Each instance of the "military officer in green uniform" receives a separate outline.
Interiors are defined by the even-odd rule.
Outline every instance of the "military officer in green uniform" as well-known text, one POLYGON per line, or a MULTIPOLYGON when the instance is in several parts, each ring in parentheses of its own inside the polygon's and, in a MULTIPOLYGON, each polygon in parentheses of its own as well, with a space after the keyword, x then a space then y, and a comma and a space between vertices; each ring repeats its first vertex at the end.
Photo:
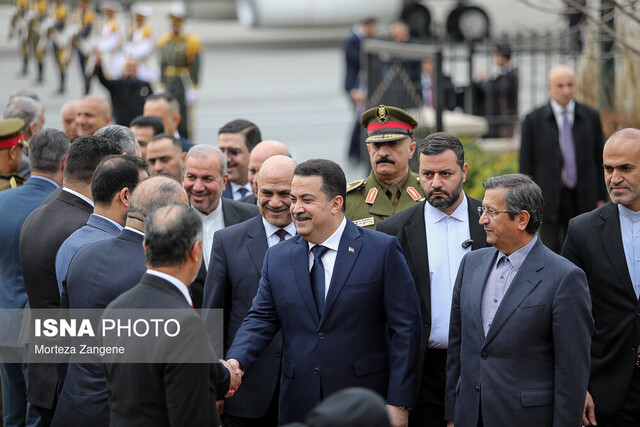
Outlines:
POLYGON ((161 79, 161 86, 178 99, 182 118, 178 126, 178 131, 181 137, 192 139, 195 126, 195 105, 197 98, 200 65, 203 46, 197 35, 181 33, 186 13, 183 3, 174 3, 171 8, 170 15, 172 26, 172 31, 162 37, 158 43, 158 51, 160 59, 161 79))
POLYGON ((23 134, 24 124, 24 120, 17 118, 9 118, 0 121, 0 191, 13 188, 20 186, 25 183, 25 178, 18 174, 19 167, 22 159, 22 149, 24 142, 23 134))
POLYGON ((413 132, 417 124, 416 120, 400 108, 382 105, 365 111, 360 121, 368 133, 366 141, 372 169, 370 175, 365 179, 349 183, 347 187, 346 214, 356 225, 375 230, 375 224, 385 218, 423 201, 424 197, 419 182, 419 176, 409 169, 408 163, 416 148, 416 143, 413 139, 413 132))

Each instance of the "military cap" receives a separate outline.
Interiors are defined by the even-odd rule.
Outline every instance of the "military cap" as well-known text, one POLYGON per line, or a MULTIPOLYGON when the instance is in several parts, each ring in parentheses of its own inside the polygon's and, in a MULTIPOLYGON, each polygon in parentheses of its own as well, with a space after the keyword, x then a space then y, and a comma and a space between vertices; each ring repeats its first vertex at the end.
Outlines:
POLYGON ((418 125, 417 121, 410 115, 398 107, 380 105, 366 111, 361 118, 361 123, 367 130, 367 135, 366 142, 370 143, 387 142, 400 140, 413 135, 413 131, 418 125))
POLYGON ((19 118, 10 118, 6 119, 0 120, 0 149, 7 149, 20 144, 23 139, 23 131, 25 124, 23 120, 19 118))
POLYGON ((103 1, 101 5, 101 10, 106 11, 111 11, 115 13, 117 13, 121 11, 121 6, 119 2, 111 0, 107 0, 109 1, 103 1))
POLYGON ((187 14, 186 8, 183 2, 179 1, 176 1, 171 4, 169 12, 169 17, 173 19, 182 20, 186 18, 187 14))
POLYGON ((137 4, 131 7, 131 12, 133 15, 137 15, 145 17, 149 17, 151 15, 152 11, 151 7, 137 4))

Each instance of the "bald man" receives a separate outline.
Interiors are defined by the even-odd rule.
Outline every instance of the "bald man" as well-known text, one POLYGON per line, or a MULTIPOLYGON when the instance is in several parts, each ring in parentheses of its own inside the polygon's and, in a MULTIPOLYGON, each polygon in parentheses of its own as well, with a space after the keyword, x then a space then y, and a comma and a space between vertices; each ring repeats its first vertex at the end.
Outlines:
MULTIPOLYGON (((288 156, 276 155, 265 160, 258 174, 259 200, 260 215, 239 224, 218 231, 214 234, 210 265, 205 282, 203 308, 223 308, 225 313, 224 346, 225 355, 242 321, 247 314, 257 290, 264 257, 268 248, 296 235, 290 212, 291 199, 289 195, 296 162, 288 156)), ((226 427, 245 426, 277 426, 277 386, 279 382, 282 346, 281 335, 277 334, 261 355, 250 375, 242 379, 243 383, 234 396, 225 400, 222 419, 226 427)))
POLYGON ((79 103, 75 122, 78 136, 83 136, 92 135, 99 129, 111 123, 111 105, 109 101, 101 96, 91 95, 86 95, 79 103))
POLYGON ((64 104, 61 110, 61 116, 63 124, 63 130, 65 134, 71 141, 78 136, 76 124, 75 120, 77 115, 80 104, 80 100, 71 100, 64 104))
POLYGON ((258 190, 257 185, 258 171, 266 159, 276 155, 283 155, 291 158, 291 156, 286 146, 281 142, 274 140, 266 140, 257 144, 251 152, 250 155, 248 171, 248 178, 252 188, 252 194, 240 199, 240 201, 255 204, 257 203, 258 190))
POLYGON ((551 69, 548 75, 549 103, 536 109, 527 115, 522 125, 520 157, 520 172, 530 176, 542 189, 544 200, 544 220, 539 230, 539 234, 544 244, 555 252, 559 253, 566 234, 569 220, 582 213, 590 211, 603 204, 607 197, 607 193, 602 177, 602 154, 604 143, 601 123, 598 111, 574 100, 576 86, 575 73, 566 65, 560 65, 551 69))

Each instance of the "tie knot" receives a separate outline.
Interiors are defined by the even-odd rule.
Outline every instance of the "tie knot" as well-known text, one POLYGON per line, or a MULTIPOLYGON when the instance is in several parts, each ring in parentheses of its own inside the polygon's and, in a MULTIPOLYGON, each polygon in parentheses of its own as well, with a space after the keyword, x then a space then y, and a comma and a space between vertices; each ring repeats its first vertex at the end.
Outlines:
POLYGON ((274 234, 279 238, 279 242, 281 242, 285 240, 287 235, 290 234, 284 229, 278 229, 274 234))
POLYGON ((245 197, 249 190, 248 189, 244 187, 240 187, 238 190, 242 197, 245 197))
POLYGON ((321 258, 326 252, 329 249, 326 247, 321 245, 317 245, 312 248, 313 256, 314 254, 314 259, 316 259, 321 258))

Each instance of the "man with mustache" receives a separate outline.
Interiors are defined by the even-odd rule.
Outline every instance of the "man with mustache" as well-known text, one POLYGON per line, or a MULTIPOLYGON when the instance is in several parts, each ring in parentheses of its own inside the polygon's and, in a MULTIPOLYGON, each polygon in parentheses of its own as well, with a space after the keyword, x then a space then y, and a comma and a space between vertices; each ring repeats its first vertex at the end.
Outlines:
POLYGON ((562 255, 572 261, 586 273, 592 301, 592 312, 596 326, 593 333, 591 349, 591 368, 582 424, 586 426, 627 427, 640 425, 640 318, 638 314, 640 286, 640 182, 640 130, 628 128, 614 133, 606 143, 603 152, 604 180, 612 202, 570 220, 562 255))
POLYGON ((416 120, 404 111, 396 107, 380 105, 365 112, 362 117, 362 125, 367 128, 368 136, 366 140, 372 168, 370 175, 365 179, 349 183, 347 187, 346 208, 346 216, 359 226, 374 230, 376 223, 387 217, 424 201, 422 190, 419 185, 419 176, 410 170, 408 164, 415 150, 416 144, 413 140, 413 131, 417 126, 416 120))
POLYGON ((253 123, 244 119, 235 119, 221 127, 218 132, 219 144, 220 150, 226 155, 229 178, 229 184, 221 196, 228 199, 239 200, 251 194, 252 190, 248 175, 250 154, 254 148, 261 140, 261 134, 259 128, 253 123))
MULTIPOLYGON (((290 207, 291 203, 290 192, 296 162, 288 156, 276 155, 265 160, 259 168, 257 183, 260 215, 242 223, 215 232, 210 265, 205 284, 203 308, 224 309, 224 352, 228 350, 234 337, 250 308, 257 291, 265 255, 268 248, 296 236, 296 230, 291 218, 290 207)), ((236 394, 224 401, 222 420, 226 427, 276 427, 278 419, 278 392, 282 346, 282 334, 276 334, 258 359, 251 373, 236 394)))
POLYGON ((223 202, 221 197, 228 180, 226 157, 218 148, 208 145, 200 144, 191 148, 187 154, 185 161, 185 168, 183 184, 188 196, 190 205, 195 208, 203 223, 203 262, 195 281, 190 286, 195 307, 201 307, 204 283, 210 259, 214 233, 219 230, 254 217, 258 214, 258 206, 227 199, 223 202))
POLYGON ((420 146, 420 183, 427 201, 411 207, 377 224, 376 229, 397 237, 403 249, 404 255, 412 275, 420 301, 423 329, 421 345, 420 384, 417 405, 410 414, 410 426, 445 426, 444 413, 444 395, 446 379, 446 364, 450 311, 453 285, 461 259, 467 252, 486 246, 486 234, 477 220, 477 208, 481 205, 481 201, 466 196, 463 189, 468 167, 464 160, 464 148, 459 138, 445 133, 433 133, 423 140, 420 146))

